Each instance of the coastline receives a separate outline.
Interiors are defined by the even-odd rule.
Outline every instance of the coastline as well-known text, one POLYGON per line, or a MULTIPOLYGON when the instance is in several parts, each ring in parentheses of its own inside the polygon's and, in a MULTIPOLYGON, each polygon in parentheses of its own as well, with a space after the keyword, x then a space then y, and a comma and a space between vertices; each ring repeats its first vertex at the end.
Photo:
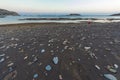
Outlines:
POLYGON ((35 22, 31 23, 33 22, 29 23, 31 22, 26 23, 28 22, 22 23, 16 23, 4 24, 0 24, 0 27, 9 27, 7 26, 12 27, 24 26, 28 26, 33 25, 31 26, 37 25, 41 25, 39 26, 44 25, 79 25, 83 24, 89 25, 88 22, 89 23, 90 22, 91 24, 90 25, 94 24, 119 24, 120 22, 101 22, 103 21, 99 22, 100 21, 96 22, 98 21, 95 22, 89 21, 82 21, 77 23, 73 22, 65 22, 67 23, 59 22, 35 22))
POLYGON ((57 16, 52 15, 54 16, 44 16, 46 15, 40 16, 34 16, 30 15, 32 16, 8 16, 4 18, 0 18, 0 24, 10 24, 25 23, 74 23, 89 22, 87 21, 92 22, 97 22, 104 23, 108 22, 106 23, 116 22, 120 22, 120 17, 117 17, 113 16, 115 17, 109 16, 84 16, 76 17, 70 16, 72 17, 60 16, 59 15, 57 16))
POLYGON ((1 67, 0 79, 5 80, 9 77, 9 78, 13 78, 12 77, 9 73, 14 74, 15 78, 13 79, 18 80, 32 80, 35 73, 39 76, 35 79, 52 80, 59 80, 59 76, 60 76, 65 80, 104 80, 106 79, 103 75, 107 73, 112 74, 119 80, 120 78, 119 73, 120 75, 120 71, 119 67, 116 74, 112 73, 107 69, 105 68, 109 65, 113 65, 116 64, 120 67, 120 59, 119 55, 120 51, 120 27, 120 23, 118 22, 106 23, 101 23, 93 22, 89 24, 88 22, 83 22, 81 23, 26 23, 18 24, 0 25, 0 41, 1 47, 0 45, 0 50, 2 53, 0 55, 5 54, 3 57, 5 59, 1 64, 0 63, 1 67), (55 63, 51 60, 56 56, 60 59, 59 60, 58 64, 53 64, 55 63), (47 64, 51 65, 52 69, 48 72, 45 68, 47 64), (12 67, 13 71, 9 72, 8 70, 10 63, 13 63, 12 67), (95 67, 95 65, 99 66, 100 70, 95 67), (42 54, 41 50, 46 50, 42 54), (86 47, 91 47, 87 50, 86 47))
POLYGON ((18 25, 22 24, 20 25, 25 24, 74 24, 87 23, 89 22, 94 23, 119 23, 120 21, 120 20, 108 20, 100 19, 102 20, 98 19, 100 20, 82 20, 78 21, 80 20, 76 21, 75 20, 71 21, 48 21, 38 22, 40 21, 36 22, 37 21, 33 22, 35 21, 31 22, 27 21, 29 22, 12 22, 4 23, 0 23, 0 26, 5 25, 18 25))

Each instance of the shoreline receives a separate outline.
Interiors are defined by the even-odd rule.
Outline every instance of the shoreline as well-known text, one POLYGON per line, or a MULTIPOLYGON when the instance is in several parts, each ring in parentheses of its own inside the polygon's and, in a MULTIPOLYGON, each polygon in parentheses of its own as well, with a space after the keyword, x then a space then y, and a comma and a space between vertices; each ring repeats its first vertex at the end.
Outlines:
POLYGON ((88 24, 88 22, 94 23, 98 23, 103 24, 108 23, 112 24, 113 23, 120 23, 119 21, 117 22, 118 21, 113 22, 115 21, 82 21, 78 22, 25 22, 21 23, 23 22, 19 23, 20 22, 16 23, 12 23, 4 24, 0 24, 0 28, 2 26, 10 26, 14 25, 12 26, 17 25, 15 26, 20 25, 27 25, 38 24, 42 25, 43 24, 84 24, 82 23, 88 24))
MULTIPOLYGON (((11 22, 13 21, 9 22, 0 22, 0 25, 4 25, 15 24, 32 24, 30 23, 37 24, 41 24, 54 23, 61 23, 59 24, 64 23, 62 24, 66 23, 69 24, 70 23, 74 23, 72 24, 77 23, 75 24, 80 23, 85 23, 89 22, 96 23, 112 23, 117 22, 115 23, 120 22, 120 19, 93 19, 95 20, 89 19, 89 18, 85 20, 83 19, 79 20, 75 19, 70 19, 66 18, 69 20, 64 20, 64 18, 59 20, 60 19, 57 18, 53 18, 52 21, 50 17, 50 19, 46 18, 44 19, 46 20, 39 18, 42 20, 37 19, 39 20, 34 20, 34 17, 32 21, 32 19, 30 20, 21 20, 15 21, 11 22), (55 19, 59 19, 57 20, 55 19)), ((35 17, 35 19, 36 19, 36 18, 35 17)))
POLYGON ((116 19, 117 18, 24 18, 22 19, 18 19, 21 20, 120 20, 120 18, 116 19))
POLYGON ((90 19, 88 15, 88 17, 80 17, 82 18, 76 17, 67 17, 69 18, 65 17, 66 18, 62 17, 64 18, 60 17, 62 18, 58 17, 53 18, 55 17, 48 18, 50 17, 48 17, 44 18, 46 17, 41 18, 43 17, 36 18, 38 17, 25 16, 27 17, 23 16, 19 17, 15 17, 9 16, 11 17, 1 18, 0 17, 1 22, 0 20, 0 25, 5 24, 10 24, 25 23, 74 23, 89 22, 94 22, 107 23, 116 22, 120 22, 120 18, 118 17, 119 18, 113 17, 115 18, 110 17, 112 18, 106 17, 92 17, 92 15, 90 19))

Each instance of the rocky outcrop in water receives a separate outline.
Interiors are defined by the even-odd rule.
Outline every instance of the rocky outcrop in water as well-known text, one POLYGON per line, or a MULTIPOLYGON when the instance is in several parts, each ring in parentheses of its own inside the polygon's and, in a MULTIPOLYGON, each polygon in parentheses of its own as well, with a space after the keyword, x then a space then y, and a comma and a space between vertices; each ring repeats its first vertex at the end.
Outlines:
POLYGON ((75 13, 71 13, 73 14, 69 14, 68 16, 80 16, 82 15, 75 13))
POLYGON ((120 13, 116 14, 112 14, 111 16, 120 16, 120 13))

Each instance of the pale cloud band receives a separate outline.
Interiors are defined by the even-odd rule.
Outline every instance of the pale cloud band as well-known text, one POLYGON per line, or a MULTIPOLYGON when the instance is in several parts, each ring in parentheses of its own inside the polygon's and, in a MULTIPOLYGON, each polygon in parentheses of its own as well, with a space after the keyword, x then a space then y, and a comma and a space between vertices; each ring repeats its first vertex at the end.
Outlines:
POLYGON ((119 12, 120 10, 120 0, 0 0, 0 8, 2 8, 16 11, 21 12, 54 12, 52 13, 57 12, 87 12, 85 13, 90 12, 114 12, 112 13, 117 12, 119 12))

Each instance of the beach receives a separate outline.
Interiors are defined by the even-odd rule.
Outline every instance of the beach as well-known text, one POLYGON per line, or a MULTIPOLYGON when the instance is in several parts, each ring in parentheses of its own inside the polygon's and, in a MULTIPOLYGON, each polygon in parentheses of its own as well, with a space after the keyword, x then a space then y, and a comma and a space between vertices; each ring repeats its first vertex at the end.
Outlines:
POLYGON ((120 23, 118 22, 105 23, 89 22, 82 22, 80 23, 30 23, 14 24, 0 25, 0 80, 108 80, 105 76, 105 74, 110 74, 117 78, 117 80, 120 80, 120 27, 120 23), (54 61, 54 57, 55 59, 57 61, 54 61), (111 68, 112 66, 112 70, 111 72, 111 68))

